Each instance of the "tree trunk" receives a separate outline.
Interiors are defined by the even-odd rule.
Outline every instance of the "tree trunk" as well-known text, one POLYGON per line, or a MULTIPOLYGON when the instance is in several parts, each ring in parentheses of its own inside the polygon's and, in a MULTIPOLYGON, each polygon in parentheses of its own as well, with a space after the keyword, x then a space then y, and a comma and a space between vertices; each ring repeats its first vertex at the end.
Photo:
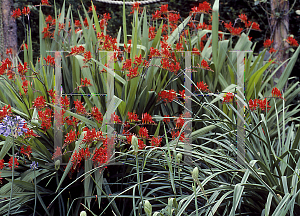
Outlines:
POLYGON ((16 21, 12 16, 12 10, 13 0, 0 0, 1 5, 1 9, 0 28, 1 33, 0 34, 0 38, 1 54, 2 58, 6 58, 7 57, 6 53, 6 49, 12 49, 12 53, 13 55, 17 54, 17 30, 16 21))
MULTIPOLYGON (((289 31, 289 17, 288 13, 289 7, 289 1, 281 0, 271 0, 271 29, 272 33, 270 38, 274 40, 274 49, 278 50, 277 54, 275 56, 276 60, 279 64, 289 58, 289 52, 287 52, 289 45, 288 43, 283 40, 288 37, 289 31)), ((287 63, 285 63, 277 72, 274 77, 279 79, 283 73, 286 67, 287 63)), ((279 83, 279 80, 276 82, 275 83, 279 83)))

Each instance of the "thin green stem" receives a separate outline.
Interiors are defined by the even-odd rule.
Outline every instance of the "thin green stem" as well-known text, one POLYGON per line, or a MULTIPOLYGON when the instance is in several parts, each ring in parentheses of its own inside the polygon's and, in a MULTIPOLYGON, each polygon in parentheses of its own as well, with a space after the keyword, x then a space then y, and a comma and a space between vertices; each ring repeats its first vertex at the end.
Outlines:
POLYGON ((12 140, 13 144, 12 149, 12 179, 11 186, 10 199, 9 203, 8 216, 10 215, 11 204, 12 200, 13 189, 14 175, 14 159, 15 161, 14 152, 14 136, 12 136, 12 140))
POLYGON ((37 193, 37 186, 36 181, 35 168, 34 168, 33 172, 34 170, 34 178, 35 192, 35 198, 34 211, 33 216, 35 216, 36 208, 37 195, 36 197, 37 193))

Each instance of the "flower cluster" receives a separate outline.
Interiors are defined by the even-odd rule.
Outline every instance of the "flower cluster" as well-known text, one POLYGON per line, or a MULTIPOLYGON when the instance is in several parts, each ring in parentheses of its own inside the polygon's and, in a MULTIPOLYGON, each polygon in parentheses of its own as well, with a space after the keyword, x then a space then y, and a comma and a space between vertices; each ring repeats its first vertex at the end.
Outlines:
POLYGON ((22 146, 20 149, 20 153, 25 155, 29 158, 27 159, 30 159, 30 155, 32 152, 31 147, 28 145, 25 149, 25 146, 22 146))
POLYGON ((2 135, 6 137, 10 135, 16 136, 20 136, 27 132, 27 125, 24 119, 19 116, 7 116, 3 118, 1 123, 0 124, 0 135, 2 135))

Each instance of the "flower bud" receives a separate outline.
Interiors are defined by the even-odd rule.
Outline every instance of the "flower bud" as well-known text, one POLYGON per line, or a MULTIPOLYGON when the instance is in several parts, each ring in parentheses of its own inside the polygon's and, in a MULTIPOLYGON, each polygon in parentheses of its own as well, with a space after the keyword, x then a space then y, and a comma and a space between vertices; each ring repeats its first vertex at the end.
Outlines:
POLYGON ((300 15, 300 10, 297 10, 295 11, 297 15, 300 15))
POLYGON ((176 159, 177 163, 180 163, 182 160, 182 155, 183 154, 179 153, 176 155, 176 159))
POLYGON ((60 160, 56 160, 55 163, 55 169, 58 170, 59 170, 60 166, 60 160))
POLYGON ((195 167, 192 172, 192 177, 194 180, 195 181, 199 180, 198 179, 199 172, 198 167, 195 167))
POLYGON ((138 145, 138 138, 137 137, 133 135, 131 141, 131 143, 132 147, 135 152, 136 153, 137 153, 139 148, 138 145))
POLYGON ((152 206, 148 200, 145 200, 144 203, 144 210, 147 215, 147 216, 151 216, 152 214, 152 206))
POLYGON ((80 216, 87 216, 87 213, 85 211, 81 211, 80 214, 80 216))

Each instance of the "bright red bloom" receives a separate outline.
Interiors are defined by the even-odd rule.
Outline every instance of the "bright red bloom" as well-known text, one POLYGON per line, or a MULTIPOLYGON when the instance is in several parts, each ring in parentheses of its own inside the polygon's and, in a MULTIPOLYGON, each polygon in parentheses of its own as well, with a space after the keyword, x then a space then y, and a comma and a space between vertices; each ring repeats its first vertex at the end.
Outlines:
POLYGON ((168 11, 168 4, 164 5, 161 5, 161 7, 160 12, 163 13, 167 13, 168 11))
POLYGON ((102 114, 97 107, 92 107, 92 111, 91 114, 97 122, 101 124, 103 120, 103 115, 102 114))
POLYGON ((143 113, 142 116, 142 123, 145 124, 152 124, 150 123, 154 124, 156 123, 152 120, 152 116, 150 115, 146 112, 147 113, 143 113))
MULTIPOLYGON (((90 5, 88 12, 88 13, 93 11, 93 7, 91 6, 90 5)), ((96 6, 94 4, 94 9, 96 12, 96 6)))
POLYGON ((41 4, 44 5, 48 5, 49 7, 50 3, 49 5, 48 0, 41 0, 41 4))
POLYGON ((26 48, 27 51, 28 49, 28 45, 25 43, 23 43, 20 48, 22 50, 24 50, 24 45, 26 48))
MULTIPOLYGON (((11 170, 13 166, 13 158, 11 155, 11 158, 9 160, 8 165, 11 170)), ((14 167, 17 168, 19 164, 17 158, 14 158, 14 167)))
POLYGON ((178 13, 179 14, 170 13, 169 14, 168 19, 169 17, 169 22, 177 23, 180 18, 180 14, 178 13))
POLYGON ((77 136, 79 133, 78 131, 77 135, 75 129, 73 132, 71 128, 70 132, 65 135, 66 139, 65 138, 64 144, 62 148, 64 148, 71 143, 76 141, 77 140, 77 136))
POLYGON ((119 116, 115 114, 115 111, 112 115, 111 113, 111 119, 114 123, 118 123, 118 124, 123 122, 119 119, 119 116))
POLYGON ((93 156, 92 161, 93 161, 95 166, 98 166, 103 164, 106 163, 108 158, 107 157, 107 148, 106 146, 104 147, 96 148, 93 154, 93 156))
POLYGON ((136 114, 133 112, 134 113, 128 112, 128 116, 129 122, 138 121, 139 121, 137 114, 136 114))
POLYGON ((262 100, 258 100, 258 103, 259 107, 262 111, 266 110, 266 107, 268 111, 271 107, 269 105, 270 101, 269 103, 266 98, 262 100))
POLYGON ((38 137, 38 135, 33 132, 33 130, 28 129, 24 134, 24 139, 30 138, 33 137, 38 137))
POLYGON ((246 23, 247 21, 247 16, 245 14, 241 14, 240 16, 239 14, 239 17, 243 23, 246 23))
POLYGON ((298 42, 291 36, 290 36, 286 39, 287 43, 288 43, 292 46, 296 47, 299 46, 298 42))
POLYGON ((163 138, 153 137, 152 136, 151 142, 151 146, 154 147, 159 147, 161 145, 162 139, 163 138))
POLYGON ((181 97, 181 98, 185 99, 186 95, 185 94, 185 90, 180 91, 179 89, 179 93, 181 97))
POLYGON ((19 8, 13 11, 12 17, 16 19, 20 17, 22 14, 21 15, 21 11, 19 8))
POLYGON ((229 24, 225 23, 224 24, 225 28, 230 31, 233 27, 231 22, 227 23, 229 24))
MULTIPOLYGON (((83 22, 83 23, 85 27, 89 27, 89 24, 87 18, 85 18, 83 22)), ((101 21, 100 24, 101 26, 101 21)), ((103 19, 102 18, 102 20, 103 20, 103 19)))
POLYGON ((272 97, 277 97, 282 99, 282 95, 279 89, 275 87, 272 89, 272 97))
POLYGON ((134 2, 132 6, 132 12, 131 10, 130 14, 133 14, 135 10, 138 11, 139 9, 139 7, 140 3, 138 2, 134 2))
POLYGON ((138 67, 133 67, 135 68, 132 67, 130 68, 129 69, 129 73, 127 75, 128 79, 131 79, 138 76, 139 74, 137 70, 138 70, 138 67))
POLYGON ((48 38, 50 38, 52 34, 49 30, 50 26, 49 28, 49 24, 48 23, 46 27, 43 28, 45 29, 41 32, 44 34, 43 39, 48 38))
POLYGON ((23 66, 20 62, 18 66, 18 71, 20 75, 20 76, 24 77, 26 72, 27 72, 28 68, 27 70, 27 61, 26 63, 25 61, 23 66))
POLYGON ((150 25, 148 32, 149 33, 148 36, 149 40, 153 40, 154 39, 156 35, 155 31, 155 27, 151 27, 150 25))
POLYGON ((83 58, 84 63, 88 63, 86 62, 90 61, 91 57, 92 59, 91 53, 92 52, 88 51, 84 53, 84 60, 83 58))
POLYGON ((251 111, 252 109, 252 111, 257 109, 258 104, 257 103, 258 100, 256 99, 254 100, 250 99, 249 102, 249 107, 251 111))
POLYGON ((47 110, 42 111, 38 111, 39 120, 42 121, 41 126, 42 129, 45 130, 49 129, 51 126, 51 121, 52 113, 51 109, 47 108, 45 109, 47 110))
POLYGON ((4 106, 2 109, 1 111, 0 109, 0 121, 5 117, 8 115, 10 115, 12 111, 11 112, 11 107, 9 104, 8 106, 4 106))
POLYGON ((273 40, 271 41, 270 39, 266 39, 268 40, 264 41, 263 46, 266 48, 270 47, 273 42, 273 40))
POLYGON ((71 120, 70 117, 71 116, 68 116, 64 118, 64 120, 69 126, 73 126, 76 127, 79 122, 79 120, 73 116, 71 120))
POLYGON ((46 23, 52 23, 52 16, 50 15, 48 15, 45 20, 46 23))
POLYGON ((50 64, 48 65, 54 66, 55 64, 55 58, 50 55, 48 55, 46 59, 44 56, 44 60, 45 60, 47 65, 50 64))
POLYGON ((47 105, 45 104, 46 102, 43 96, 38 96, 33 102, 33 107, 38 108, 36 109, 41 109, 45 107, 47 105))
POLYGON ((173 90, 165 90, 161 91, 158 95, 158 100, 161 100, 165 102, 165 103, 168 102, 172 102, 176 97, 176 92, 173 90))
POLYGON ((139 131, 139 133, 140 137, 144 138, 148 138, 149 137, 147 128, 145 127, 141 127, 139 131))
POLYGON ((184 119, 180 117, 176 119, 175 118, 176 124, 176 128, 180 128, 179 129, 183 127, 184 123, 184 119))
POLYGON ((88 81, 87 78, 83 79, 82 77, 81 79, 81 85, 84 86, 92 86, 91 82, 90 84, 90 78, 88 81))
POLYGON ((142 56, 140 53, 140 56, 135 56, 134 64, 138 66, 139 65, 142 63, 142 56))
POLYGON ((236 36, 240 36, 240 35, 243 30, 242 28, 231 28, 231 30, 229 30, 231 34, 236 36))
POLYGON ((211 9, 212 11, 211 6, 208 2, 204 1, 203 3, 199 3, 198 7, 193 7, 192 9, 192 13, 209 13, 209 12, 211 9))
POLYGON ((4 159, 1 159, 0 162, 0 169, 2 170, 4 166, 4 159))
POLYGON ((85 48, 81 45, 79 47, 75 46, 76 47, 71 48, 71 53, 70 51, 69 55, 77 55, 85 52, 85 48))
POLYGON ((140 150, 144 149, 146 146, 142 140, 138 139, 138 145, 140 150))
POLYGON ((25 149, 24 147, 26 146, 22 146, 20 149, 20 153, 26 155, 29 159, 30 161, 30 155, 32 152, 31 147, 28 145, 25 149))
POLYGON ((155 57, 160 56, 160 53, 158 49, 154 49, 153 47, 150 47, 150 51, 149 58, 150 59, 154 56, 155 57))
POLYGON ((90 130, 86 127, 82 130, 87 132, 84 135, 84 139, 83 137, 82 143, 87 143, 87 144, 91 143, 95 141, 103 140, 103 138, 102 131, 97 131, 97 133, 94 127, 92 130, 90 130))
POLYGON ((257 30, 259 31, 262 29, 259 28, 259 24, 255 22, 252 23, 252 28, 253 30, 257 30))
POLYGON ((22 10, 22 12, 25 16, 28 15, 29 15, 30 11, 29 7, 24 7, 22 10))
POLYGON ((152 15, 152 19, 155 20, 161 18, 161 11, 157 11, 159 10, 155 11, 154 15, 153 13, 152 15))
POLYGON ((77 113, 80 114, 86 114, 87 113, 83 105, 83 102, 78 101, 78 99, 75 101, 74 102, 76 110, 77 113))
POLYGON ((206 60, 205 62, 204 58, 201 62, 201 66, 207 69, 211 69, 210 68, 208 64, 206 60))
POLYGON ((198 50, 195 46, 193 49, 192 47, 192 53, 200 56, 202 54, 199 52, 199 48, 198 50))
POLYGON ((183 45, 182 43, 178 42, 176 45, 176 51, 180 51, 184 50, 183 45))
MULTIPOLYGON (((178 137, 180 133, 180 131, 175 132, 174 129, 171 133, 172 139, 174 139, 178 137)), ((179 138, 179 142, 180 141, 188 140, 186 139, 185 138, 184 132, 182 133, 181 134, 179 138)))
POLYGON ((197 87, 200 91, 205 92, 209 91, 207 84, 202 81, 200 82, 201 83, 197 82, 197 87))
POLYGON ((277 51, 278 50, 273 49, 275 48, 270 48, 269 53, 271 54, 277 51))
POLYGON ((233 101, 234 94, 229 92, 225 94, 223 99, 223 103, 225 103, 225 102, 229 103, 233 101))
POLYGON ((128 71, 130 69, 132 65, 132 61, 130 57, 129 59, 126 59, 123 64, 122 69, 123 70, 127 69, 128 71))
POLYGON ((107 20, 111 19, 110 13, 104 13, 103 15, 103 19, 107 20))

